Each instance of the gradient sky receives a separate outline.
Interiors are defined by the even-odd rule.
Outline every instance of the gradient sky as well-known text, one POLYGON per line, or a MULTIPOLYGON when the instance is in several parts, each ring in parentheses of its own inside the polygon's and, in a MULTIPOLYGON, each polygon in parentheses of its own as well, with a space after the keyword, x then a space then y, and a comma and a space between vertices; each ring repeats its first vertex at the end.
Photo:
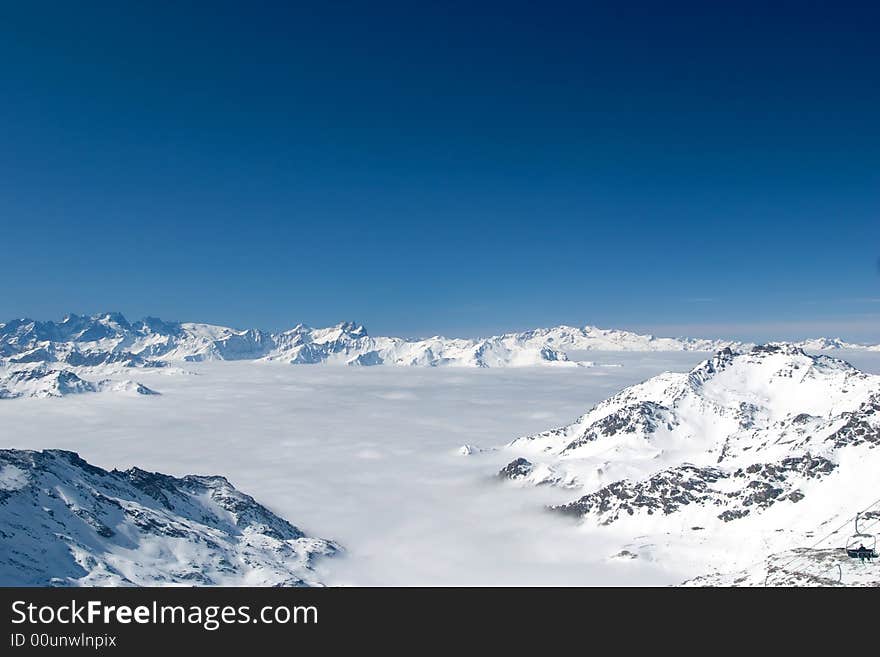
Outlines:
POLYGON ((680 334, 766 339, 826 334, 880 342, 880 15, 877 3, 628 3, 316 2, 312 3, 64 2, 3 3, 0 13, 0 240, 3 246, 0 319, 105 311, 274 329, 301 322, 322 325, 353 318, 376 334, 476 335, 564 322, 680 334))

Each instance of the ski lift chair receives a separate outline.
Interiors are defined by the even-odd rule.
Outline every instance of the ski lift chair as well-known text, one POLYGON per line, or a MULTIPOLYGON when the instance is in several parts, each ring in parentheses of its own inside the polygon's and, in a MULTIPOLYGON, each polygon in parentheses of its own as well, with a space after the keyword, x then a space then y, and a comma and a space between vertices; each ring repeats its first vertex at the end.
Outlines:
POLYGON ((874 535, 861 532, 858 527, 859 515, 857 515, 855 521, 855 533, 848 540, 845 548, 848 557, 860 559, 862 561, 870 561, 878 557, 876 546, 876 536, 874 535))

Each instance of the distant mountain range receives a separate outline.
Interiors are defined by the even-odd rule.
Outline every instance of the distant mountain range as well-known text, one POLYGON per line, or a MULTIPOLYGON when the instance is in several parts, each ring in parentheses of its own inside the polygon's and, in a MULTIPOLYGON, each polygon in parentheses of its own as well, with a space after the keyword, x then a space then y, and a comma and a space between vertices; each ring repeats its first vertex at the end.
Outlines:
MULTIPOLYGON (((436 337, 417 339, 369 335, 363 326, 348 321, 328 328, 311 328, 300 324, 286 331, 271 333, 256 329, 238 329, 207 324, 167 322, 153 317, 131 322, 119 313, 104 313, 91 316, 68 315, 59 322, 19 319, 0 324, 0 358, 10 365, 34 362, 55 362, 75 366, 121 365, 135 367, 162 367, 168 362, 193 362, 209 360, 270 360, 296 364, 328 363, 361 366, 386 365, 409 366, 457 366, 486 367, 572 364, 566 352, 589 351, 698 351, 713 352, 726 347, 741 350, 755 345, 728 340, 712 340, 688 338, 661 338, 619 330, 561 326, 473 339, 436 337)), ((793 344, 811 351, 838 349, 866 349, 880 351, 880 346, 851 345, 838 339, 821 338, 793 344)))
MULTIPOLYGON (((561 326, 473 339, 436 337, 417 339, 369 335, 363 326, 347 321, 328 328, 312 328, 302 325, 277 333, 196 323, 169 322, 149 317, 131 323, 120 313, 104 313, 91 316, 68 315, 58 322, 19 319, 0 324, 0 399, 27 397, 53 397, 85 392, 157 393, 141 383, 118 375, 142 369, 181 370, 174 364, 234 360, 273 361, 297 365, 396 366, 434 367, 443 366, 487 368, 529 366, 593 366, 593 362, 572 359, 590 351, 635 352, 745 350, 755 345, 733 341, 686 338, 661 338, 618 330, 561 326)), ((820 338, 794 344, 810 351, 854 349, 880 351, 880 346, 853 345, 837 339, 820 338)))

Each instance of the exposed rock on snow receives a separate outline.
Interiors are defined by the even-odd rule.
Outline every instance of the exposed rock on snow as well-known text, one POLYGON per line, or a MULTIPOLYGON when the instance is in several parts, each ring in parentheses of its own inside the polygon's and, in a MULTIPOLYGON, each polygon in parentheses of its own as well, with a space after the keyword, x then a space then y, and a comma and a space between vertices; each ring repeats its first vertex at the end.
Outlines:
POLYGON ((520 457, 512 461, 499 471, 497 476, 501 478, 512 479, 522 479, 531 474, 534 469, 534 465, 525 458, 520 457))
POLYGON ((73 452, 54 450, 36 451, 0 450, 0 580, 5 585, 43 586, 94 585, 271 585, 300 586, 317 584, 311 565, 314 557, 333 554, 338 548, 333 542, 310 537, 235 488, 222 476, 189 476, 178 478, 133 468, 125 471, 107 471, 88 464, 73 452))
POLYGON ((626 389, 598 405, 569 426, 514 440, 506 449, 526 455, 511 463, 509 477, 526 478, 540 463, 588 482, 581 499, 554 508, 604 525, 626 518, 699 512, 729 523, 782 503, 795 505, 812 493, 813 483, 837 472, 843 448, 854 447, 871 450, 880 444, 880 377, 863 374, 845 362, 826 356, 813 356, 792 345, 775 344, 755 347, 742 354, 726 348, 685 374, 663 374, 626 389))
POLYGON ((577 481, 571 476, 545 463, 536 465, 521 457, 509 463, 497 473, 497 477, 524 483, 528 485, 538 486, 547 484, 563 487, 572 487, 577 485, 577 481))
POLYGON ((821 477, 831 473, 837 466, 826 458, 806 456, 791 457, 774 464, 756 464, 736 470, 732 475, 718 468, 708 467, 700 468, 687 464, 662 471, 643 481, 633 482, 625 480, 612 483, 571 503, 554 507, 560 511, 577 516, 593 515, 603 524, 609 524, 619 519, 622 513, 633 515, 639 513, 671 515, 690 505, 714 506, 723 509, 716 517, 727 522, 738 519, 782 501, 798 502, 805 497, 798 487, 804 480, 821 477))

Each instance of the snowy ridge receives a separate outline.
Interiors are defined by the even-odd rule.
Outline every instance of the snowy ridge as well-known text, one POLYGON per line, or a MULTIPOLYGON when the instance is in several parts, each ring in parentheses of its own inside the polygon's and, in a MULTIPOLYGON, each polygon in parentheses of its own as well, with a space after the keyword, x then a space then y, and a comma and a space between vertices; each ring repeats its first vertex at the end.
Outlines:
POLYGON ((600 403, 570 425, 514 440, 504 448, 517 456, 498 475, 526 484, 579 485, 580 497, 551 506, 554 510, 577 518, 585 527, 616 527, 618 532, 673 536, 686 543, 754 538, 781 551, 804 542, 814 528, 853 515, 880 466, 880 376, 866 375, 844 361, 823 355, 809 355, 795 345, 771 344, 740 352, 725 348, 687 373, 665 373, 628 388, 600 403), (791 523, 803 529, 790 530, 791 523))
MULTIPOLYGON (((524 346, 534 346, 545 345, 564 352, 573 351, 612 351, 657 352, 682 351, 713 352, 726 348, 741 351, 750 350, 756 344, 732 340, 705 339, 682 337, 674 338, 640 334, 623 330, 598 328, 593 326, 575 327, 562 325, 550 328, 540 328, 519 333, 505 334, 502 338, 524 346)), ((839 338, 817 338, 789 343, 810 352, 833 350, 857 350, 880 351, 880 345, 864 345, 845 342, 839 338)))
MULTIPOLYGON (((753 346, 732 341, 685 338, 661 338, 618 330, 562 326, 474 339, 435 337, 423 339, 370 336, 363 326, 348 322, 325 328, 312 328, 302 325, 276 334, 254 329, 236 329, 208 324, 167 322, 149 317, 132 323, 119 313, 104 313, 91 316, 68 315, 59 322, 18 319, 0 325, 0 361, 13 365, 33 362, 58 363, 74 367, 163 367, 169 362, 193 362, 215 360, 269 360, 297 364, 315 364, 322 363, 367 366, 377 365, 494 367, 548 365, 575 365, 566 353, 570 351, 714 351, 727 347, 745 351, 753 346)), ((846 343, 838 339, 821 338, 797 344, 812 351, 835 349, 880 349, 846 343)))
POLYGON ((879 442, 880 377, 863 374, 843 361, 826 356, 813 356, 792 345, 767 345, 742 353, 724 349, 686 374, 663 374, 624 390, 594 407, 571 425, 514 440, 507 448, 542 460, 557 469, 573 473, 580 481, 594 482, 594 489, 581 499, 561 508, 570 513, 596 516, 606 524, 639 510, 668 514, 695 502, 727 508, 727 519, 749 514, 748 507, 760 507, 756 497, 745 492, 772 488, 771 502, 783 499, 786 486, 774 487, 769 483, 825 475, 837 467, 830 458, 837 449, 858 444, 879 442))
POLYGON ((567 351, 699 351, 713 352, 726 347, 745 348, 752 345, 728 340, 715 340, 688 338, 665 338, 639 334, 623 330, 598 328, 593 326, 575 327, 562 325, 551 328, 541 328, 519 333, 508 334, 502 337, 514 340, 519 344, 531 346, 546 345, 558 350, 567 351))
POLYGON ((316 585, 311 564, 316 556, 333 554, 339 548, 331 542, 310 537, 235 488, 223 477, 189 476, 178 478, 133 468, 125 471, 107 471, 88 464, 73 452, 57 450, 32 451, 0 449, 0 580, 6 586, 137 585, 272 585, 297 586, 316 585))
POLYGON ((351 323, 343 323, 327 329, 312 329, 300 326, 274 336, 275 348, 263 357, 267 360, 275 360, 295 364, 332 363, 359 366, 388 365, 403 366, 450 366, 483 367, 522 366, 548 364, 576 364, 570 362, 565 354, 543 346, 538 347, 524 346, 500 337, 476 340, 442 338, 438 336, 422 340, 408 340, 392 337, 370 337, 362 326, 351 323))
POLYGON ((67 315, 60 323, 16 320, 0 325, 0 358, 9 366, 35 362, 54 363, 80 367, 163 367, 169 362, 193 362, 217 360, 255 360, 278 361, 293 364, 338 364, 354 366, 371 366, 375 365, 492 367, 546 365, 575 365, 564 353, 534 341, 524 344, 514 336, 498 336, 482 339, 451 339, 438 336, 421 340, 369 336, 363 326, 345 322, 332 327, 315 329, 299 325, 287 331, 273 334, 255 329, 241 330, 199 323, 172 323, 150 318, 131 323, 117 312, 88 316, 67 315))

